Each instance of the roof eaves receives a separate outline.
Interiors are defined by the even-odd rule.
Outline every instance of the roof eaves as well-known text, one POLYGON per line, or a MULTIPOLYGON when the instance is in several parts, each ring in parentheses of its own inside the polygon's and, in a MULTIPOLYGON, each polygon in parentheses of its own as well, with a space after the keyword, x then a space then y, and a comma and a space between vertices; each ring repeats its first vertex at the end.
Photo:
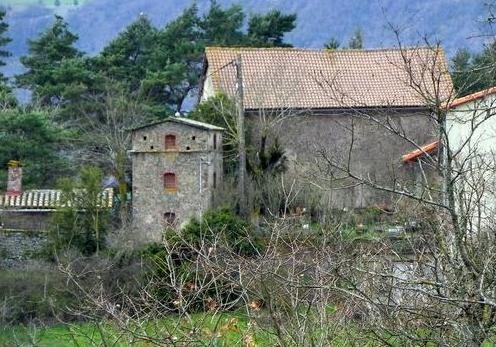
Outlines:
POLYGON ((128 129, 131 131, 134 131, 161 124, 168 122, 172 122, 190 126, 207 130, 220 131, 224 131, 225 129, 217 126, 185 118, 173 117, 169 117, 169 118, 162 120, 128 129))
POLYGON ((455 99, 450 103, 449 102, 448 109, 449 109, 480 99, 493 94, 496 94, 496 86, 494 86, 487 89, 477 92, 471 94, 466 96, 455 99))

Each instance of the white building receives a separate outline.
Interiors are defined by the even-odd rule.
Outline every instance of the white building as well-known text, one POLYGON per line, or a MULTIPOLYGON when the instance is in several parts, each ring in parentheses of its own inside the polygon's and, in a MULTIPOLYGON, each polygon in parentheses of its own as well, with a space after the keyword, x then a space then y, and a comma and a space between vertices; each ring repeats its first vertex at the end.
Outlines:
POLYGON ((490 227, 494 228, 496 224, 496 86, 458 99, 450 103, 446 124, 448 147, 454 160, 454 173, 458 183, 457 187, 464 194, 459 203, 459 207, 462 213, 471 216, 468 221, 470 230, 481 230, 480 228, 490 227))

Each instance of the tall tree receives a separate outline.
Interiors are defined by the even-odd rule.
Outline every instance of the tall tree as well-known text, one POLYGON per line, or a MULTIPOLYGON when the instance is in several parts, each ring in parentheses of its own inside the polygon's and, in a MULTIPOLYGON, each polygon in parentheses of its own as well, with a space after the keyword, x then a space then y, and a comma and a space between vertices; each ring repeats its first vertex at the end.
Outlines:
POLYGON ((184 100, 190 92, 197 85, 201 70, 201 61, 204 45, 199 23, 198 11, 195 4, 183 11, 181 15, 158 32, 154 51, 151 55, 146 75, 142 85, 141 94, 155 104, 162 112, 171 111, 180 111, 184 100))
POLYGON ((451 71, 455 89, 457 90, 458 96, 462 96, 494 86, 496 83, 496 40, 494 42, 488 45, 479 53, 472 53, 466 49, 458 50, 451 62, 451 71))
POLYGON ((242 7, 239 5, 232 5, 224 10, 215 0, 211 0, 209 11, 208 11, 199 22, 199 27, 203 30, 205 41, 211 45, 239 45, 244 39, 244 34, 242 30, 243 23, 245 16, 242 7))
POLYGON ((147 16, 141 14, 138 19, 130 25, 104 48, 102 52, 96 59, 96 65, 99 71, 103 73, 109 78, 127 83, 131 92, 137 92, 148 68, 149 61, 149 57, 155 47, 157 30, 153 26, 147 16))
MULTIPOLYGON (((6 11, 0 8, 0 67, 5 65, 6 64, 4 60, 3 60, 11 55, 9 51, 5 50, 4 48, 11 40, 6 34, 8 30, 8 25, 6 21, 5 22, 6 11)), ((6 79, 4 75, 0 72, 0 84, 6 81, 6 79)))
POLYGON ((51 120, 52 117, 46 112, 38 111, 28 111, 16 109, 5 109, 0 112, 0 181, 5 181, 6 169, 6 165, 9 160, 19 160, 25 169, 23 181, 26 187, 47 187, 54 183, 56 178, 67 170, 66 162, 57 155, 57 150, 63 140, 64 134, 51 120))
POLYGON ((291 45, 283 41, 285 33, 292 31, 296 26, 295 22, 297 17, 296 14, 283 15, 279 10, 273 10, 265 14, 255 14, 250 17, 248 25, 248 43, 253 46, 269 46, 290 47, 291 45))
POLYGON ((76 85, 81 81, 77 78, 80 74, 74 71, 75 68, 81 68, 83 65, 83 61, 69 62, 69 60, 76 59, 82 59, 83 54, 73 46, 79 37, 69 30, 67 22, 60 16, 55 16, 55 20, 52 26, 40 35, 37 39, 29 41, 29 55, 20 58, 22 63, 27 69, 27 72, 16 77, 18 86, 30 89, 33 92, 34 100, 42 105, 63 105, 66 101, 65 96, 68 86, 72 86, 76 85))

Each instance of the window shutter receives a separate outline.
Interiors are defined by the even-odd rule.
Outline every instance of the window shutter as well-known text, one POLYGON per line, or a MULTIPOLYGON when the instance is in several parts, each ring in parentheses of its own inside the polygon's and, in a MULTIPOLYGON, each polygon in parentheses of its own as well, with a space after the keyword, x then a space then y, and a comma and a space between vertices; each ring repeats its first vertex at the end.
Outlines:
POLYGON ((177 188, 177 182, 175 173, 169 172, 168 172, 164 174, 164 188, 167 190, 176 190, 177 188))
POLYGON ((165 149, 167 150, 176 149, 176 136, 172 134, 167 134, 165 137, 165 149))

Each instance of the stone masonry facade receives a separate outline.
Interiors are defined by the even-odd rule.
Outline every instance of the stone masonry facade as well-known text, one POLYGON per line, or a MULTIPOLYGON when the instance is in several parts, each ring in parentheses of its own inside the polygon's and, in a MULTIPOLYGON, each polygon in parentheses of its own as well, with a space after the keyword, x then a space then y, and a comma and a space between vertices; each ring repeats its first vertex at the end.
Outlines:
MULTIPOLYGON (((417 148, 413 143, 422 145, 433 141, 439 136, 434 122, 427 109, 390 109, 381 110, 363 110, 359 112, 351 110, 334 110, 301 112, 297 115, 289 115, 282 120, 274 123, 269 132, 267 146, 277 138, 288 160, 288 175, 295 176, 299 182, 312 182, 322 196, 321 207, 330 208, 363 208, 373 205, 392 205, 399 196, 376 189, 352 179, 346 173, 329 164, 329 160, 349 170, 365 180, 369 180, 380 186, 413 191, 418 188, 419 176, 418 163, 404 163, 401 156, 417 148), (388 127, 394 128, 404 136, 393 133, 388 127)), ((259 147, 260 127, 264 122, 258 112, 248 112, 247 121, 251 130, 251 142, 255 147, 259 147)), ((430 166, 424 166, 427 175, 433 174, 430 166)))
POLYGON ((133 223, 135 228, 141 234, 140 238, 149 241, 160 241, 166 227, 179 228, 194 217, 200 217, 205 210, 212 208, 216 190, 220 186, 223 177, 222 154, 222 128, 182 118, 170 118, 164 121, 139 128, 133 130, 132 142, 133 202, 133 223))

